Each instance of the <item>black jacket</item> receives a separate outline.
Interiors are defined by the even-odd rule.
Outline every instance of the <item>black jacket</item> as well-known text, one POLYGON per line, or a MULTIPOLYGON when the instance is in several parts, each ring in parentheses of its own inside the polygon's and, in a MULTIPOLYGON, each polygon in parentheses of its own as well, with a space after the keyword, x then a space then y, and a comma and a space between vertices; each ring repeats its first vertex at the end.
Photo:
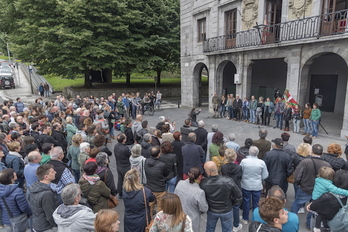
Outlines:
POLYGON ((167 168, 169 172, 168 177, 167 175, 167 180, 169 180, 176 176, 175 169, 176 159, 176 155, 172 153, 168 153, 166 154, 161 154, 160 158, 159 159, 161 162, 165 163, 167 168))
POLYGON ((124 134, 125 134, 127 138, 126 141, 126 145, 133 145, 134 143, 134 138, 133 133, 131 127, 125 127, 125 129, 124 134))
POLYGON ((114 154, 116 158, 116 164, 119 168, 120 167, 130 168, 130 163, 129 158, 131 154, 128 147, 125 144, 121 143, 116 143, 114 147, 114 154))
POLYGON ((166 163, 161 162, 158 158, 149 157, 151 158, 146 159, 145 164, 145 173, 147 178, 147 182, 146 187, 147 187, 153 192, 164 192, 166 189, 166 182, 169 172, 165 164, 166 163))
POLYGON ((249 232, 282 232, 282 230, 273 226, 256 221, 253 221, 249 226, 249 232))
POLYGON ((112 172, 109 168, 105 167, 99 167, 99 165, 95 173, 96 174, 100 177, 100 180, 102 180, 110 190, 111 191, 111 195, 116 196, 117 192, 116 185, 115 187, 114 177, 112 172))
POLYGON ((46 184, 36 181, 29 187, 29 191, 27 193, 28 198, 28 202, 32 211, 33 215, 33 227, 37 232, 41 232, 57 226, 53 218, 53 213, 58 206, 59 205, 57 199, 56 193, 46 184))
POLYGON ((292 174, 292 161, 291 156, 280 149, 274 149, 264 154, 264 161, 266 164, 269 174, 269 176, 265 181, 272 185, 278 185, 282 188, 284 188, 288 183, 286 179, 292 174))
POLYGON ((182 142, 187 143, 187 138, 189 133, 193 132, 193 129, 191 127, 184 125, 184 126, 180 128, 180 130, 182 137, 182 142))
POLYGON ((306 157, 304 157, 296 153, 292 158, 293 168, 293 170, 295 170, 300 162, 304 159, 308 158, 306 157))
MULTIPOLYGON (((322 215, 325 219, 330 220, 332 220, 342 206, 340 204, 334 195, 330 193, 325 193, 318 198, 319 199, 314 200, 310 206, 310 209, 317 212, 318 214, 322 215)), ((340 195, 340 199, 343 205, 345 205, 347 200, 347 197, 341 198, 341 196, 340 195)))
POLYGON ((177 175, 181 178, 183 178, 183 163, 182 148, 185 144, 183 142, 175 140, 175 141, 172 142, 173 149, 173 153, 176 154, 177 168, 177 175))
POLYGON ((337 154, 324 153, 321 157, 322 157, 322 159, 328 162, 332 167, 335 171, 342 169, 345 164, 345 160, 343 158, 339 158, 337 154))
POLYGON ((62 148, 64 152, 65 153, 66 153, 68 144, 65 136, 64 135, 64 134, 57 130, 52 130, 52 135, 51 135, 53 138, 54 139, 59 143, 62 148))
POLYGON ((232 178, 233 180, 239 188, 240 190, 241 188, 241 184, 242 172, 242 168, 240 165, 233 163, 227 163, 221 166, 221 173, 224 177, 225 176, 232 178))
POLYGON ((232 210, 233 205, 239 205, 242 201, 242 193, 238 187, 231 178, 223 176, 217 175, 216 176, 212 176, 205 178, 201 181, 200 187, 204 190, 209 207, 209 211, 215 213, 219 214, 226 213, 232 210))
POLYGON ((144 156, 146 158, 150 158, 151 154, 151 152, 152 144, 148 143, 144 141, 141 144, 142 150, 142 154, 141 152, 142 156, 144 156))
POLYGON ((45 143, 53 143, 55 147, 56 146, 61 146, 58 141, 53 138, 52 136, 45 134, 40 134, 38 137, 37 141, 36 141, 38 146, 41 152, 42 150, 42 145, 45 143))
POLYGON ((194 130, 194 132, 196 135, 196 144, 200 145, 203 149, 206 153, 207 151, 207 145, 208 141, 207 140, 207 136, 208 132, 203 128, 202 127, 198 127, 198 128, 194 130))

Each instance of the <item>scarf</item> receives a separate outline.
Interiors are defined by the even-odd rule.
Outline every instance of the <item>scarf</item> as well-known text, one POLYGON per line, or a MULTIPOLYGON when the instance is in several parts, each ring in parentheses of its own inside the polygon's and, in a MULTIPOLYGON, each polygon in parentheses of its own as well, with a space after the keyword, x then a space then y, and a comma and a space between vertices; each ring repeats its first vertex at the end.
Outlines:
POLYGON ((99 182, 100 178, 98 175, 95 174, 93 175, 87 175, 84 173, 82 177, 89 182, 90 185, 95 185, 98 180, 99 182))

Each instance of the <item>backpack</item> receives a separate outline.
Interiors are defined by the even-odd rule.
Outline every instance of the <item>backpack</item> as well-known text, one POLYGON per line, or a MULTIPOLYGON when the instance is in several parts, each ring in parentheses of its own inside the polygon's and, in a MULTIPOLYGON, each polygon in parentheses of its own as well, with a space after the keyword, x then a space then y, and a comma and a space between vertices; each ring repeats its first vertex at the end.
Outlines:
POLYGON ((332 194, 338 201, 342 207, 339 210, 332 220, 328 221, 328 224, 332 232, 348 232, 348 200, 346 205, 343 205, 342 201, 336 196, 337 195, 332 194))

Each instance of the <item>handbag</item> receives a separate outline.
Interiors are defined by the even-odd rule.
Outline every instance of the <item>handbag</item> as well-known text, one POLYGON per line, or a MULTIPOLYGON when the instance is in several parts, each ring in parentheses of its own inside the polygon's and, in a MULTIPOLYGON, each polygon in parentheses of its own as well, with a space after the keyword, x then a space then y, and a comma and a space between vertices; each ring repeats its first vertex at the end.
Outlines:
POLYGON ((345 206, 342 202, 336 195, 332 194, 338 201, 342 207, 339 210, 336 214, 332 220, 328 221, 328 224, 332 232, 347 232, 348 230, 348 200, 345 206))
POLYGON ((148 208, 146 198, 146 196, 144 188, 142 188, 143 195, 144 199, 144 203, 146 212, 146 223, 145 232, 149 232, 149 231, 153 224, 154 223, 154 219, 152 219, 149 223, 148 208))
POLYGON ((117 207, 119 202, 118 201, 118 200, 115 196, 111 195, 110 196, 107 201, 108 208, 113 208, 117 207))
POLYGON ((13 232, 24 232, 29 228, 28 217, 26 213, 23 213, 19 215, 15 216, 14 217, 8 206, 4 198, 5 197, 1 197, 3 201, 7 211, 10 217, 10 219, 9 219, 11 223, 12 229, 13 232))

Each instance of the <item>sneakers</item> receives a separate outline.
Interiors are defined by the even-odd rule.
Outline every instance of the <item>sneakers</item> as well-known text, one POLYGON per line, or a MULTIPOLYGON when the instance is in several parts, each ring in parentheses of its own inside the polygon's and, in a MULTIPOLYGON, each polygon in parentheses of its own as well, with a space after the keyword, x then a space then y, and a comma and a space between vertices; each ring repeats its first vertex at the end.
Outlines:
POLYGON ((301 207, 298 212, 298 214, 304 214, 305 212, 304 207, 301 207))
POLYGON ((321 232, 320 228, 318 228, 314 227, 313 230, 313 232, 321 232))
POLYGON ((242 230, 242 224, 238 224, 240 225, 237 227, 233 227, 233 232, 237 232, 242 230))
POLYGON ((248 220, 244 220, 242 216, 240 216, 240 222, 241 222, 246 225, 250 222, 248 220))

